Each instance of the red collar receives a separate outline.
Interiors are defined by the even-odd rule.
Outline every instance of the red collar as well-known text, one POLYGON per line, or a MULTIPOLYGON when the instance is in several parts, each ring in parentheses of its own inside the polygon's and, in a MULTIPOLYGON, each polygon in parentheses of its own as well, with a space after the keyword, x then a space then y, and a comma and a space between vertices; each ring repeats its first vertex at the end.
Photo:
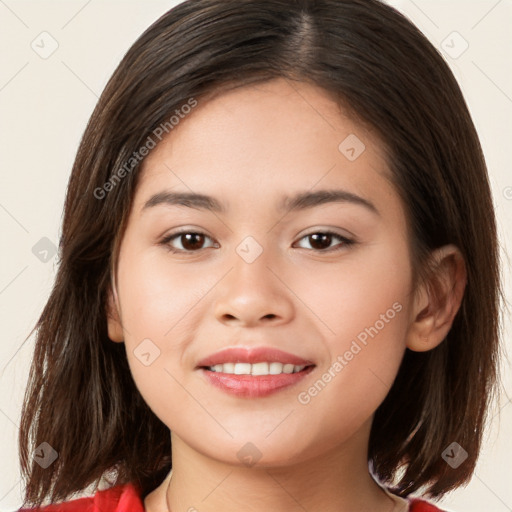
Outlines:
MULTIPOLYGON (((94 496, 81 498, 58 504, 49 505, 41 508, 41 512, 145 512, 144 504, 141 495, 140 489, 132 483, 120 485, 96 492, 94 496)), ((432 504, 418 498, 408 498, 410 505, 409 512, 444 512, 432 504)), ((36 509, 19 509, 19 512, 35 512, 36 509)))

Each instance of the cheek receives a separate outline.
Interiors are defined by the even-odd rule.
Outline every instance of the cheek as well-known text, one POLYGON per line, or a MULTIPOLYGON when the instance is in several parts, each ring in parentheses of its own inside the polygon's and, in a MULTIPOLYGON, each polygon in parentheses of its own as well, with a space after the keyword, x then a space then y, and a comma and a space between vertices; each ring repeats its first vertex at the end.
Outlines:
POLYGON ((330 360, 322 368, 327 384, 321 394, 325 394, 318 402, 333 404, 340 415, 346 407, 357 411, 363 404, 364 414, 375 410, 387 393, 393 382, 404 354, 408 321, 409 295, 411 280, 411 271, 407 247, 397 241, 372 247, 346 258, 336 271, 325 268, 325 275, 317 271, 315 275, 315 282, 323 284, 314 286, 311 277, 304 277, 302 294, 308 287, 307 304, 319 319, 330 360), (336 397, 341 394, 345 395, 343 401, 336 397))
POLYGON ((197 272, 186 272, 177 265, 170 266, 164 249, 148 252, 144 254, 131 247, 126 243, 124 258, 119 260, 118 268, 119 290, 127 356, 132 375, 138 389, 147 404, 164 423, 168 423, 169 408, 171 407, 173 417, 178 417, 197 407, 182 385, 183 375, 186 371, 184 360, 184 349, 195 336, 196 329, 200 326, 198 315, 202 309, 197 304, 219 278, 214 275, 197 272), (172 407, 168 397, 172 397, 172 407))
POLYGON ((120 261, 118 269, 119 281, 124 286, 120 293, 123 298, 122 305, 123 321, 128 332, 133 333, 138 337, 142 336, 161 340, 165 342, 171 341, 187 322, 187 315, 212 285, 215 276, 204 275, 200 272, 187 272, 179 265, 174 264, 170 265, 164 249, 156 249, 140 255, 128 248, 125 253, 130 254, 124 261, 120 261))
POLYGON ((398 286, 380 288, 367 274, 368 281, 363 284, 353 276, 345 280, 346 288, 336 293, 332 291, 333 298, 324 297, 326 303, 339 304, 334 315, 324 314, 335 333, 326 335, 324 341, 330 358, 319 369, 316 379, 308 386, 298 390, 299 411, 307 422, 311 422, 311 418, 320 418, 322 423, 312 428, 320 450, 354 434, 357 429, 371 417, 386 397, 393 383, 405 352, 406 314, 407 308, 403 302, 405 289, 398 286))
POLYGON ((310 271, 301 272, 296 278, 294 291, 302 297, 321 322, 322 331, 333 346, 339 345, 340 349, 358 335, 376 324, 381 338, 394 339, 399 332, 404 333, 407 323, 406 311, 410 298, 409 294, 412 276, 407 246, 399 240, 388 240, 353 252, 341 257, 340 262, 332 265, 318 265, 310 271))

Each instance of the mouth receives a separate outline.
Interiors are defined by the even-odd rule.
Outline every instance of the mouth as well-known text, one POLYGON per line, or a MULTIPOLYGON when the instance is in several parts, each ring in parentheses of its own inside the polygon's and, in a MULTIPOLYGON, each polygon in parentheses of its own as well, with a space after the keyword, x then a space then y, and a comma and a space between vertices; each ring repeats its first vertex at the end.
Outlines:
POLYGON ((269 346, 250 347, 230 346, 199 361, 196 368, 208 384, 210 384, 226 393, 239 397, 251 398, 264 397, 294 386, 312 372, 316 365, 311 361, 294 354, 269 346))

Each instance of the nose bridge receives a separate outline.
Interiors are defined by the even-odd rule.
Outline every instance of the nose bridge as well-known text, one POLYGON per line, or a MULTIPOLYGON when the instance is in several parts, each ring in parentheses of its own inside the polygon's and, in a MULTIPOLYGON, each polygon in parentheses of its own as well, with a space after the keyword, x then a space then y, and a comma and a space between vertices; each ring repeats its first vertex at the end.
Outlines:
POLYGON ((224 321, 228 320, 251 324, 270 319, 276 321, 288 319, 292 312, 292 305, 290 296, 286 292, 286 288, 283 284, 274 274, 278 272, 279 263, 274 256, 274 251, 263 247, 253 236, 246 236, 238 245, 230 262, 231 271, 227 275, 218 291, 215 312, 217 319, 224 321))

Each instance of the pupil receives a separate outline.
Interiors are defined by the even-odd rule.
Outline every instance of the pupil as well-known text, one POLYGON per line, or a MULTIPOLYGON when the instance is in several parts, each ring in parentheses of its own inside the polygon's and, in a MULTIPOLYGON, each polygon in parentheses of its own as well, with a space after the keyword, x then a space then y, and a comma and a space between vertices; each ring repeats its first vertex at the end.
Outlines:
POLYGON ((329 247, 331 242, 332 236, 329 234, 316 233, 309 236, 312 240, 313 238, 313 242, 310 241, 311 245, 315 248, 321 249, 324 248, 329 247), (322 244, 322 243, 318 244, 318 242, 321 238, 322 240, 327 243, 322 244))
POLYGON ((183 247, 186 249, 191 250, 195 249, 200 248, 202 244, 201 244, 203 236, 203 235, 195 233, 188 233, 182 236, 186 237, 185 238, 185 243, 182 242, 183 247), (197 243, 198 238, 201 239, 199 243, 197 243))

